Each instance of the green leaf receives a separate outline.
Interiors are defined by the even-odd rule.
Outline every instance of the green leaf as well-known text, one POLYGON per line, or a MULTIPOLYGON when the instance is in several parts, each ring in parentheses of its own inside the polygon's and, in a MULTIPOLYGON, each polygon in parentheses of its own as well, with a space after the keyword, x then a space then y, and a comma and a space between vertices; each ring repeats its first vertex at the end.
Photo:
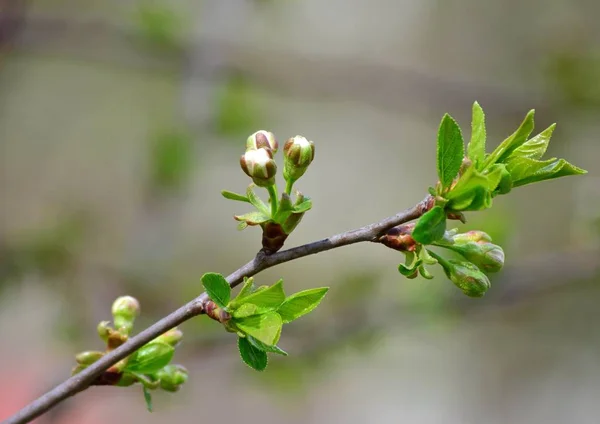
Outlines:
POLYGON ((249 295, 253 293, 256 289, 253 278, 244 277, 244 283, 241 289, 235 299, 239 299, 249 295))
POLYGON ((446 227, 446 215, 444 209, 439 206, 435 206, 421 217, 417 223, 412 233, 412 237, 419 243, 424 244, 430 244, 443 237, 446 227))
POLYGON ((506 172, 506 166, 503 164, 493 164, 489 169, 484 175, 487 180, 487 186, 488 190, 492 191, 496 190, 506 172))
POLYGON ((534 116, 535 110, 530 110, 518 129, 510 136, 503 141, 487 158, 484 163, 483 169, 487 168, 496 163, 504 162, 512 152, 523 144, 527 139, 533 130, 534 126, 534 116))
POLYGON ((221 193, 224 198, 231 200, 245 202, 250 203, 250 201, 246 196, 226 190, 222 190, 221 193))
POLYGON ((264 351, 257 348, 250 343, 247 339, 248 338, 238 337, 238 348, 243 362, 251 368, 258 371, 263 371, 267 367, 268 361, 267 355, 264 351))
POLYGON ((475 166, 471 165, 463 174, 450 192, 446 196, 448 200, 447 209, 454 211, 482 210, 490 207, 491 203, 492 193, 498 185, 502 177, 502 166, 491 166, 487 175, 481 173, 476 170, 475 166))
POLYGON ((586 174, 586 171, 571 164, 562 158, 551 163, 538 170, 533 174, 514 182, 515 187, 565 176, 586 174))
POLYGON ((147 408, 148 412, 153 412, 153 408, 152 397, 150 392, 146 386, 142 385, 143 392, 144 398, 147 408))
POLYGON ((236 298, 231 305, 232 308, 237 308, 246 303, 251 303, 260 308, 274 310, 278 308, 285 299, 285 294, 283 288, 283 280, 279 280, 277 283, 265 289, 257 291, 249 295, 242 298, 236 298))
POLYGON ((271 220, 271 216, 258 211, 254 211, 246 214, 233 216, 235 220, 244 222, 248 225, 258 225, 271 220))
POLYGON ((274 217, 274 221, 281 224, 290 216, 293 211, 293 205, 289 196, 287 193, 282 193, 281 199, 278 206, 278 210, 276 216, 274 217))
POLYGON ((464 157, 464 143, 460 128, 454 119, 450 115, 445 114, 440 124, 437 143, 437 167, 439 179, 443 189, 447 189, 458 174, 464 157))
POLYGON ((531 158, 514 156, 506 165, 507 169, 511 175, 513 182, 513 186, 516 186, 516 182, 524 179, 534 174, 546 166, 547 166, 556 161, 556 158, 543 161, 536 160, 531 158))
POLYGON ((483 164, 485 157, 486 136, 485 119, 484 111, 477 102, 474 102, 472 110, 472 124, 471 139, 468 145, 468 157, 478 169, 482 169, 479 167, 483 164))
POLYGON ((229 304, 231 293, 231 288, 223 276, 217 273, 205 273, 201 279, 203 286, 211 300, 221 308, 226 309, 228 302, 229 304))
POLYGON ((557 124, 553 124, 542 132, 529 140, 512 152, 506 161, 509 161, 514 158, 528 158, 538 160, 542 158, 546 151, 550 140, 556 125, 557 124))
POLYGON ((243 221, 238 223, 237 228, 238 231, 241 231, 248 227, 248 224, 245 222, 243 221))
POLYGON ((293 211, 296 213, 302 213, 307 211, 311 209, 312 207, 312 200, 306 196, 305 200, 298 204, 293 207, 293 211))
POLYGON ((268 217, 270 217, 270 211, 268 207, 262 200, 254 191, 253 189, 255 185, 251 183, 247 189, 247 197, 252 205, 256 207, 259 212, 268 217))
POLYGON ((411 279, 416 278, 418 269, 422 264, 422 259, 415 259, 413 261, 407 260, 407 263, 404 264, 400 263, 398 267, 398 271, 405 277, 411 279))
POLYGON ((263 343, 251 336, 246 336, 246 339, 256 348, 262 351, 266 352, 275 353, 284 356, 288 356, 288 353, 276 346, 270 346, 263 343))
POLYGON ((233 318, 235 325, 246 334, 252 336, 263 343, 270 345, 274 345, 278 342, 282 327, 283 324, 281 316, 276 312, 270 312, 264 314, 251 316, 243 318, 233 318))
POLYGON ((130 357, 123 371, 145 374, 153 373, 163 368, 170 363, 173 357, 175 349, 169 344, 162 342, 152 342, 143 346, 130 357))
POLYGON ((248 317, 254 315, 260 315, 260 314, 272 311, 272 309, 260 309, 257 305, 250 303, 244 303, 232 312, 232 316, 235 318, 243 318, 248 317))
POLYGON ((286 298, 277 311, 281 316, 283 323, 288 323, 297 319, 307 314, 316 308, 322 300, 329 289, 327 286, 322 288, 318 288, 306 290, 296 293, 286 298))

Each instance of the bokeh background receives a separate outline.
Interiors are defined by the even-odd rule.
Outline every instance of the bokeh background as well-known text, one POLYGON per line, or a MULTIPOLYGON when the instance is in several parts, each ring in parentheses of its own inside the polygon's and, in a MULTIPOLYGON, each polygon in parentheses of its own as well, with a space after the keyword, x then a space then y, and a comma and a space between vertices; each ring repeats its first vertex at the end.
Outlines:
POLYGON ((377 245, 359 244, 282 265, 259 274, 258 283, 271 284, 283 276, 289 292, 324 285, 333 287, 317 312, 285 328, 281 344, 292 356, 272 359, 266 373, 254 373, 239 361, 235 338, 205 316, 183 324, 184 340, 175 359, 190 369, 190 380, 178 394, 155 393, 155 413, 147 413, 140 388, 92 388, 36 421, 43 424, 146 423, 214 421, 256 423, 597 423, 600 419, 600 334, 595 324, 600 318, 600 176, 600 48, 599 3, 587 0, 480 1, 476 0, 103 0, 0 1, 0 419, 7 416, 69 375, 75 352, 103 347, 94 330, 98 321, 110 318, 110 305, 117 296, 130 293, 142 302, 139 330, 199 294, 202 272, 230 273, 251 258, 260 246, 259 229, 238 232, 231 215, 247 211, 243 205, 221 199, 220 189, 243 191, 249 182, 238 163, 247 135, 262 128, 274 131, 280 141, 300 133, 316 142, 316 160, 297 186, 314 200, 314 207, 285 245, 294 246, 376 221, 418 202, 435 181, 435 136, 440 117, 449 111, 469 134, 471 102, 479 100, 487 114, 489 144, 496 145, 516 128, 529 108, 537 109, 537 132, 558 121, 549 152, 588 170, 589 174, 521 188, 496 201, 492 210, 470 216, 466 227, 486 230, 506 249, 507 265, 483 299, 467 299, 441 274, 432 281, 403 279, 396 270, 402 255, 377 245))

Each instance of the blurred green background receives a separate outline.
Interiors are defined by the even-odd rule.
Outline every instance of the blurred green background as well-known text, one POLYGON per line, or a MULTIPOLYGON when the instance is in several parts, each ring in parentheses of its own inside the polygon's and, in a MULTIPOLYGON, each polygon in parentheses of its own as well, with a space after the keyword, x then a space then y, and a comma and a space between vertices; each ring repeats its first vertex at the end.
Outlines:
POLYGON ((440 117, 449 111, 469 134, 471 103, 477 99, 486 111, 491 148, 514 130, 529 109, 537 109, 537 132, 558 121, 549 153, 589 170, 589 175, 526 187, 496 201, 493 210, 470 216, 466 227, 486 230, 506 249, 507 265, 483 299, 467 299, 440 273, 434 281, 402 279, 396 269, 402 255, 377 245, 361 244, 298 260, 263 272, 257 278, 258 284, 272 284, 282 276, 289 292, 325 285, 333 287, 318 311, 287 327, 280 344, 292 356, 272 359, 265 373, 251 372, 238 358, 235 337, 204 317, 183 324, 185 337, 175 359, 190 369, 190 380, 178 394, 156 393, 154 414, 147 414, 140 388, 92 388, 55 409, 38 423, 152 423, 215 420, 252 423, 596 423, 600 414, 600 334, 592 323, 599 319, 600 129, 600 3, 581 0, 476 1, 472 0, 210 0, 46 1, 0 0, 0 376, 0 419, 68 376, 75 352, 103 347, 94 332, 98 321, 110 318, 110 305, 117 296, 130 293, 142 302, 142 315, 135 328, 141 329, 201 292, 199 277, 208 270, 228 274, 252 258, 260 246, 260 232, 254 227, 238 233, 232 215, 244 212, 243 205, 221 199, 220 189, 244 191, 249 181, 238 166, 247 135, 259 129, 272 130, 280 141, 300 133, 316 142, 316 160, 297 186, 314 200, 314 207, 285 245, 291 247, 379 220, 419 201, 435 181, 435 136, 440 117))

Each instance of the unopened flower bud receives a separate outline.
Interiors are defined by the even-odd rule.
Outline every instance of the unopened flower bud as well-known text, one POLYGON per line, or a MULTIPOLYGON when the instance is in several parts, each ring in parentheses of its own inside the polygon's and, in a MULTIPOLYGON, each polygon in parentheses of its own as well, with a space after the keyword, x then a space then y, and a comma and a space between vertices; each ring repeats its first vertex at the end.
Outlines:
POLYGON ((240 160, 241 167, 246 174, 251 177, 253 181, 257 186, 264 187, 272 186, 275 182, 275 177, 277 169, 276 163, 273 159, 273 155, 272 151, 264 148, 260 148, 255 150, 247 150, 240 160))
POLYGON ((442 265, 446 274, 450 280, 468 296, 473 297, 482 297, 490 287, 490 282, 488 278, 477 266, 470 262, 450 260, 451 261, 440 262, 442 265))
POLYGON ((99 336, 103 341, 107 342, 110 335, 114 330, 110 327, 110 325, 109 321, 102 321, 98 324, 97 328, 97 332, 99 336))
POLYGON ((469 242, 464 244, 448 246, 448 248, 460 254, 469 261, 485 272, 496 272, 500 271, 504 264, 505 257, 503 249, 499 246, 488 242, 469 242))
POLYGON ((133 327, 133 323, 140 312, 140 305, 136 298, 129 296, 123 296, 116 299, 112 306, 112 312, 114 324, 117 330, 118 330, 125 334, 129 333, 133 327))
POLYGON ((299 135, 287 140, 284 146, 284 170, 283 174, 286 181, 296 181, 303 175, 314 158, 315 150, 314 143, 308 140, 304 137, 299 135))
POLYGON ((95 351, 87 351, 79 353, 75 357, 75 358, 78 364, 85 365, 90 365, 100 359, 104 354, 103 352, 95 351))
POLYGON ((156 372, 168 365, 172 358, 174 353, 174 348, 169 344, 157 341, 153 341, 143 346, 131 356, 125 368, 125 371, 130 372, 135 372, 143 374, 148 374, 156 372))
POLYGON ((168 365, 158 372, 156 376, 160 381, 160 387, 164 390, 172 392, 179 390, 180 386, 186 382, 188 378, 188 372, 183 366, 179 365, 168 365))
POLYGON ((172 328, 155 339, 157 341, 166 343, 174 347, 179 343, 183 336, 183 332, 177 328, 172 328))
POLYGON ((266 149, 271 150, 274 155, 278 149, 278 143, 273 133, 264 130, 260 130, 248 137, 246 144, 246 150, 255 150, 263 148, 266 149))
POLYGON ((455 244, 464 244, 470 242, 491 242, 492 238, 486 233, 482 231, 477 230, 473 230, 465 233, 456 234, 452 236, 452 238, 455 244))

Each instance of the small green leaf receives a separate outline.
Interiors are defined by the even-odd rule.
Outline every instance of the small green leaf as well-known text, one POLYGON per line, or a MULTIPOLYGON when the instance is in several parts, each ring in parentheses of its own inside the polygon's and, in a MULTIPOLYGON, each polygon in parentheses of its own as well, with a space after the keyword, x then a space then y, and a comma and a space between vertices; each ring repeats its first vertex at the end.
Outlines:
MULTIPOLYGON (((250 303, 244 303, 232 312, 232 316, 235 318, 243 318, 251 316, 260 314, 258 306, 254 304, 250 303)), ((267 312, 269 311, 263 311, 264 312, 262 313, 267 312)))
POLYGON ((281 224, 290 216, 293 211, 293 205, 289 196, 287 193, 282 193, 281 199, 279 203, 278 210, 276 216, 274 217, 274 221, 281 224))
POLYGON ((249 199, 246 196, 226 190, 222 190, 221 193, 224 198, 231 200, 245 202, 250 203, 249 199))
POLYGON ((493 164, 489 169, 484 175, 487 180, 487 188, 491 191, 495 191, 498 187, 501 181, 507 170, 505 164, 493 164))
POLYGON ((246 214, 233 216, 235 220, 244 222, 248 225, 252 226, 261 224, 270 220, 272 220, 270 216, 261 212, 255 211, 246 214))
POLYGON ((143 346, 130 357, 123 371, 145 374, 153 373, 161 369, 165 366, 169 364, 173 357, 175 349, 169 344, 162 342, 152 342, 143 346))
POLYGON ((268 362, 267 353, 257 348, 250 343, 247 338, 239 337, 238 340, 238 348, 243 362, 251 368, 258 371, 263 371, 267 366, 268 362))
POLYGON ((153 412, 153 408, 152 397, 150 392, 146 386, 142 385, 143 393, 148 412, 153 412))
POLYGON ((458 174, 464 157, 464 143, 460 128, 454 119, 450 115, 445 114, 440 124, 437 143, 437 167, 439 179, 443 189, 448 188, 452 183, 454 179, 458 174))
POLYGON ((543 168, 553 163, 556 159, 554 158, 543 161, 525 157, 514 156, 506 165, 507 169, 509 172, 513 181, 513 186, 516 186, 516 181, 523 180, 534 174, 543 168))
POLYGON ((318 288, 306 290, 296 293, 286 298, 277 311, 281 316, 283 323, 288 323, 297 319, 315 309, 323 299, 329 288, 327 286, 322 288, 318 288))
POLYGON ((263 343, 251 336, 246 336, 246 339, 256 348, 262 351, 266 352, 275 353, 284 356, 288 356, 288 353, 276 346, 270 346, 263 343))
POLYGON ((471 139, 468 145, 468 157, 479 170, 481 164, 482 166, 485 158, 486 135, 485 120, 484 112, 479 104, 475 102, 472 109, 472 124, 471 139))
POLYGON ((398 271, 405 277, 411 279, 416 278, 418 273, 418 269, 422 264, 422 260, 418 259, 409 263, 404 264, 400 263, 398 267, 398 271))
POLYGON ((262 200, 254 191, 253 189, 255 185, 251 183, 247 189, 247 197, 250 203, 257 208, 257 210, 267 217, 270 217, 270 212, 268 207, 262 200))
POLYGON ((424 244, 430 244, 443 237, 446 227, 446 215, 444 209, 439 206, 435 206, 421 217, 417 223, 412 233, 412 237, 419 243, 424 244))
POLYGON ((475 166, 471 165, 463 174, 450 192, 446 196, 449 201, 446 206, 448 210, 457 211, 469 211, 486 209, 490 207, 493 190, 497 187, 502 177, 502 170, 501 166, 492 166, 489 170, 490 174, 485 175, 477 171, 475 166))
POLYGON ((237 228, 238 231, 241 231, 248 227, 248 224, 245 222, 243 221, 238 223, 237 228))
POLYGON ((279 280, 278 282, 271 286, 262 290, 258 290, 251 294, 242 298, 236 298, 231 305, 232 308, 237 308, 246 303, 251 303, 264 310, 268 309, 273 310, 277 309, 285 299, 285 294, 283 288, 283 280, 279 280))
POLYGON ((203 286, 211 300, 221 308, 226 309, 228 302, 229 304, 231 293, 231 288, 223 276, 217 273, 205 273, 201 279, 203 286))
POLYGON ((535 110, 530 110, 518 129, 510 136, 503 141, 486 159, 482 168, 485 169, 496 163, 504 162, 514 150, 521 146, 527 139, 533 130, 534 126, 534 116, 535 110))
POLYGON ((557 124, 553 124, 542 132, 529 140, 512 152, 508 158, 507 161, 517 157, 528 158, 538 160, 542 158, 546 151, 550 140, 556 125, 557 124))
POLYGON ((298 204, 293 207, 293 211, 296 213, 302 213, 307 211, 311 209, 312 207, 312 200, 306 196, 305 200, 298 204))
POLYGON ((421 265, 418 269, 421 276, 426 279, 433 279, 434 277, 427 269, 424 265, 421 265))
POLYGON ((283 323, 280 315, 276 312, 271 312, 252 316, 240 319, 234 318, 235 325, 246 334, 252 336, 258 340, 268 345, 275 345, 278 341, 283 323))
POLYGON ((253 278, 244 277, 244 283, 241 289, 236 297, 236 300, 240 299, 253 293, 256 289, 253 278))
POLYGON ((533 183, 565 176, 586 174, 586 171, 571 164, 562 158, 551 163, 538 170, 533 174, 514 182, 514 187, 520 186, 533 183))

